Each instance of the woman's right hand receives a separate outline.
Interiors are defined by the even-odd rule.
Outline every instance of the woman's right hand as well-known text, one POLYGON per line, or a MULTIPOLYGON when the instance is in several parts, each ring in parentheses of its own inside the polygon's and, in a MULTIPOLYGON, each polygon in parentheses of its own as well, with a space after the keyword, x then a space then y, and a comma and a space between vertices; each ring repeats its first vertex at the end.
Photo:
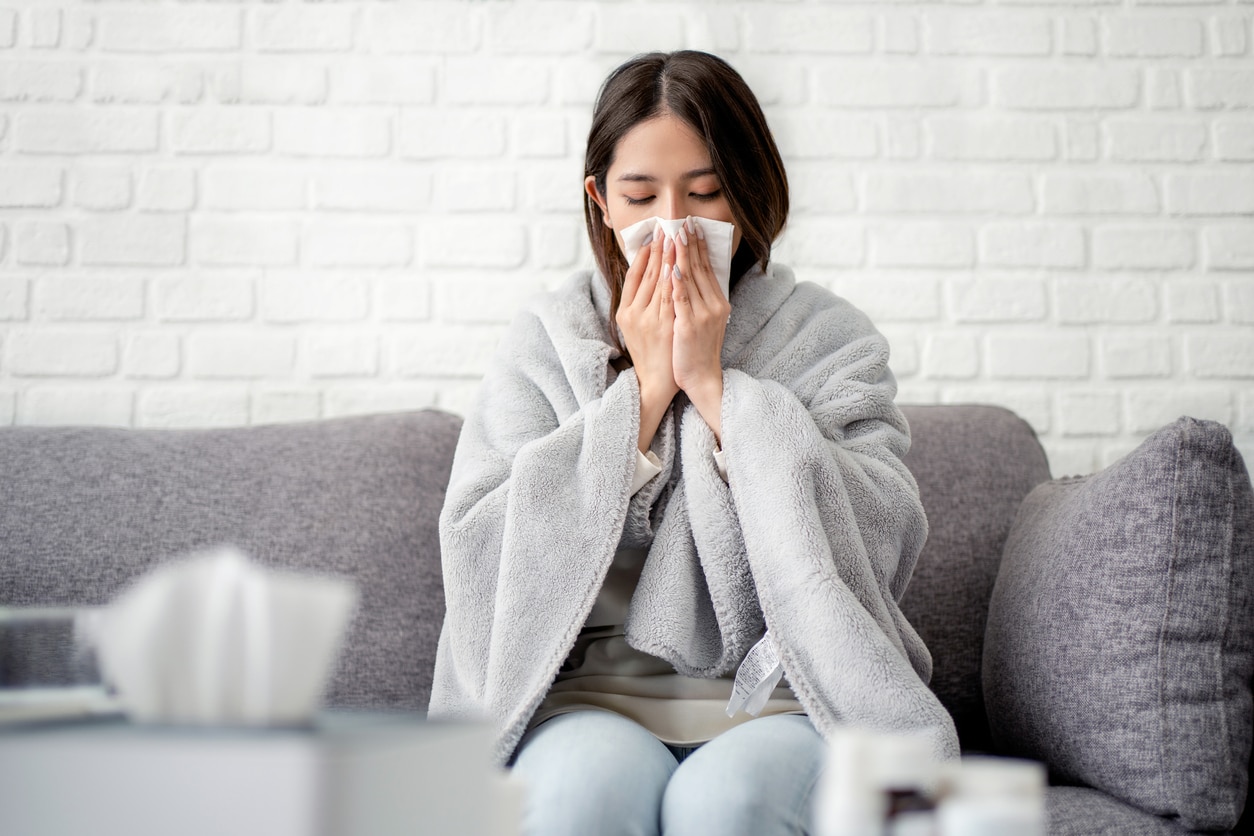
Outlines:
POLYGON ((647 452, 663 416, 679 389, 674 379, 672 354, 675 312, 671 294, 671 275, 676 256, 675 248, 659 227, 655 228, 652 241, 647 248, 642 248, 625 276, 622 297, 614 319, 621 330, 639 382, 641 403, 638 447, 641 452, 647 452))

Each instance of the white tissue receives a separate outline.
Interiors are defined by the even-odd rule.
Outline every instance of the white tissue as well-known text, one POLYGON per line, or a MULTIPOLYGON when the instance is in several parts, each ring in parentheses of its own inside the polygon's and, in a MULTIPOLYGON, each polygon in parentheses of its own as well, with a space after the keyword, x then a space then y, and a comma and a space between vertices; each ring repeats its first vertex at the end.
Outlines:
POLYGON ((117 688, 120 701, 133 720, 140 722, 257 726, 303 724, 313 719, 357 597, 350 582, 276 571, 256 566, 233 548, 224 548, 156 569, 106 607, 98 627, 99 652, 105 678, 117 688))
MULTIPOLYGON (((693 221, 699 224, 704 234, 710 265, 726 299, 730 296, 730 279, 734 225, 727 222, 693 216, 693 221)), ((621 230, 624 254, 630 266, 644 241, 659 223, 667 237, 674 240, 685 219, 663 219, 656 216, 639 222, 621 230)))

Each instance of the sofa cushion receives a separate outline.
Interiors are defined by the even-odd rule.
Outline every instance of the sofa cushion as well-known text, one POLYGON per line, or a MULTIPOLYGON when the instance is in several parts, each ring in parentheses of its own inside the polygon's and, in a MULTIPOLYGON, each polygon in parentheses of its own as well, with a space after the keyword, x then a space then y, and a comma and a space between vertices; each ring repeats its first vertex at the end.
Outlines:
POLYGON ((336 707, 426 709, 435 650, 444 612, 437 525, 461 420, 444 412, 423 412, 328 420, 299 424, 207 430, 127 430, 96 428, 6 428, 0 434, 0 604, 103 604, 133 579, 164 560, 223 543, 232 543, 261 564, 353 578, 361 597, 326 698, 336 707))
POLYGON ((1217 423, 1183 418, 1152 435, 1127 457, 1092 476, 1057 480, 1038 487, 1024 501, 1011 532, 991 602, 986 635, 983 682, 991 731, 1003 751, 1045 761, 1055 782, 1095 787, 1157 816, 1173 816, 1194 829, 1229 829, 1236 824, 1244 805, 1251 740, 1251 675, 1254 671, 1254 498, 1247 472, 1227 430, 1217 423))
POLYGON ((901 604, 904 614, 926 643, 933 657, 932 689, 953 718, 964 749, 987 750, 989 746, 980 677, 987 606, 1001 559, 1003 547, 1020 502, 1034 486, 1051 478, 1046 457, 1030 425, 1003 407, 976 405, 912 405, 902 407, 911 427, 911 448, 903 460, 917 481, 929 524, 929 535, 901 604))

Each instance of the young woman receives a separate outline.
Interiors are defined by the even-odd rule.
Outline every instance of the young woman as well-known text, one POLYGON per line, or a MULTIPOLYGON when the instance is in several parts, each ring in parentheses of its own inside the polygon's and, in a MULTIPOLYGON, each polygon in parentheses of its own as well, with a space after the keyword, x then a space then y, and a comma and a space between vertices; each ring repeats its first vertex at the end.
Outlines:
POLYGON ((908 427, 896 406, 886 342, 853 306, 768 260, 789 208, 785 170, 758 103, 737 72, 716 56, 687 51, 636 57, 609 75, 597 100, 586 152, 586 221, 597 265, 532 303, 513 323, 462 431, 441 522, 447 613, 437 655, 431 716, 487 718, 496 728, 496 755, 522 777, 530 792, 524 832, 535 834, 777 834, 806 832, 826 734, 846 722, 928 734, 939 757, 958 753, 951 719, 926 687, 931 658, 897 606, 927 532, 916 486, 899 459, 909 446, 908 427), (712 241, 731 224, 730 301, 719 286, 712 241), (654 218, 683 221, 672 237, 661 225, 628 263, 628 233, 654 218), (787 680, 749 674, 779 667, 787 680), (749 691, 755 716, 738 709, 749 691))

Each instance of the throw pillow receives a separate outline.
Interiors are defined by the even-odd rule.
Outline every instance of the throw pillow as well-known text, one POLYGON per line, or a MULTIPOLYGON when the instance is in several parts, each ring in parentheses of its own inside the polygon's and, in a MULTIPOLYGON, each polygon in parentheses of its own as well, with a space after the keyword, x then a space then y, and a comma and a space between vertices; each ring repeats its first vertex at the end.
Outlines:
POLYGON ((1254 491, 1229 432, 1218 423, 1183 418, 1155 433, 1129 455, 1097 474, 1042 483, 1025 498, 1009 535, 990 605, 983 664, 984 691, 993 739, 1002 751, 1045 761, 1055 782, 1095 787, 1153 814, 1174 817, 1191 829, 1228 830, 1238 822, 1245 802, 1251 741, 1251 676, 1254 672, 1254 491))

